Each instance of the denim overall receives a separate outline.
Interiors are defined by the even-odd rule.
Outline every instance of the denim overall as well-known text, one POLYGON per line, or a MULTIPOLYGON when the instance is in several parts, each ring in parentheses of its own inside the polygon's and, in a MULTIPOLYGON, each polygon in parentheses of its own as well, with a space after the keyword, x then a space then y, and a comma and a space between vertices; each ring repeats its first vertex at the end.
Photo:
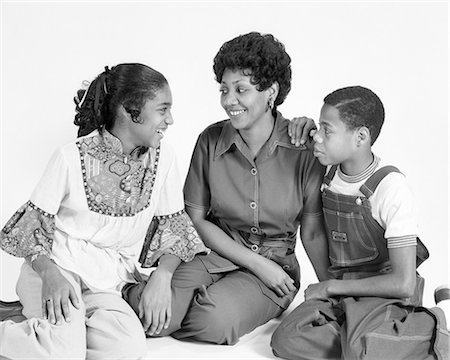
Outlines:
MULTIPOLYGON (((424 279, 417 275, 415 295, 408 299, 393 299, 377 297, 363 297, 339 296, 326 299, 314 299, 303 302, 284 319, 273 334, 271 344, 274 354, 285 359, 306 360, 329 359, 401 360, 420 359, 448 359, 449 335, 443 313, 439 308, 428 309, 421 306, 424 279)), ((330 273, 338 279, 359 279, 390 272, 391 268, 384 230, 372 216, 369 199, 383 178, 391 172, 400 172, 394 167, 389 166, 378 169, 360 188, 361 196, 352 196, 334 193, 328 189, 338 167, 334 165, 325 177, 322 189, 323 208, 329 242, 330 273)), ((417 239, 416 266, 429 257, 428 251, 419 239, 417 239)))
MULTIPOLYGON (((323 210, 326 224, 329 243, 329 256, 331 264, 329 270, 332 275, 339 279, 358 279, 390 272, 391 266, 388 253, 387 242, 384 236, 385 231, 372 216, 369 199, 385 176, 392 172, 400 172, 397 168, 390 166, 383 167, 376 171, 359 189, 364 196, 353 196, 333 193, 328 187, 336 172, 338 166, 333 166, 325 177, 322 196, 323 204, 323 210)), ((428 251, 421 241, 417 238, 417 259, 416 267, 429 257, 428 251)), ((423 279, 418 276, 415 298, 410 299, 413 304, 420 305, 422 297, 423 285, 423 279)))

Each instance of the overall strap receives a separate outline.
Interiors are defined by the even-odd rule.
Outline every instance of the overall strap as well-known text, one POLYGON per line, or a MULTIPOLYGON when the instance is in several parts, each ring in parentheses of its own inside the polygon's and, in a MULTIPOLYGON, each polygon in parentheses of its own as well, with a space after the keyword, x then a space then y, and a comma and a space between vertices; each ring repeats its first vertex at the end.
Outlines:
POLYGON ((401 173, 398 168, 397 168, 393 166, 384 166, 373 173, 360 188, 361 193, 367 198, 371 198, 369 197, 372 196, 380 182, 389 174, 393 172, 401 173))
POLYGON ((337 170, 338 166, 339 165, 333 165, 325 176, 324 175, 323 184, 326 184, 324 185, 329 186, 337 170))

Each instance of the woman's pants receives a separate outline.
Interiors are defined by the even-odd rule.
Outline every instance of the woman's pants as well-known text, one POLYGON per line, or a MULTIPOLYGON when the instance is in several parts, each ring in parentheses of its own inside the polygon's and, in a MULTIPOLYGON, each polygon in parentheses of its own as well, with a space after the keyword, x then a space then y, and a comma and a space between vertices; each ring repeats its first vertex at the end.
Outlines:
MULTIPOLYGON (((231 345, 236 343, 242 335, 246 334, 275 317, 281 314, 284 309, 278 305, 262 292, 260 283, 252 273, 244 270, 237 270, 210 274, 197 255, 193 261, 181 264, 175 272, 172 281, 172 319, 168 329, 163 330, 158 336, 170 335, 178 339, 193 339, 199 341, 218 344, 231 345)), ((131 286, 124 292, 124 296, 137 313, 139 301, 145 282, 137 285, 131 286)))

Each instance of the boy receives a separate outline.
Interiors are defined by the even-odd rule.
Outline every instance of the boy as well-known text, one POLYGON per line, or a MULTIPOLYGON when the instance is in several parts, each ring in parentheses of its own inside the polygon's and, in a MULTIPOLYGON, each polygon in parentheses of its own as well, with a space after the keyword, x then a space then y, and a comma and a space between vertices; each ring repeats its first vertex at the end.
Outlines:
POLYGON ((325 97, 319 120, 320 129, 314 135, 314 154, 322 165, 328 166, 322 188, 323 209, 328 239, 329 277, 309 286, 305 291, 305 301, 284 319, 273 335, 271 345, 275 355, 289 359, 448 359, 448 333, 443 312, 435 307, 431 310, 421 307, 423 280, 416 272, 416 267, 428 257, 428 252, 417 236, 418 231, 414 219, 413 202, 404 177, 395 167, 387 166, 372 152, 371 147, 377 138, 384 121, 384 109, 379 97, 366 87, 354 86, 336 90, 325 97))

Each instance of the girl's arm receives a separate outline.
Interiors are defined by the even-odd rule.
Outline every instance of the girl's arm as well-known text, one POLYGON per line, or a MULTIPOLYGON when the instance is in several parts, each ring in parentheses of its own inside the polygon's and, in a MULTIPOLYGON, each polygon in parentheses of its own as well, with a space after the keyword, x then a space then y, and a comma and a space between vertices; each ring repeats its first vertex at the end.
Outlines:
POLYGON ((305 291, 305 299, 325 298, 342 295, 347 296, 371 296, 391 298, 408 298, 414 295, 416 282, 416 246, 405 247, 389 249, 389 255, 392 266, 392 272, 362 279, 350 280, 329 280, 316 284, 310 285, 305 291))
POLYGON ((284 296, 295 290, 294 281, 278 264, 254 252, 242 245, 236 242, 231 238, 220 228, 206 219, 206 211, 191 207, 186 204, 186 209, 205 244, 214 251, 238 265, 246 268, 253 272, 263 282, 280 296, 284 296))
POLYGON ((159 264, 152 273, 143 291, 142 296, 139 302, 139 318, 143 319, 143 326, 145 331, 150 335, 159 334, 163 328, 167 329, 171 320, 171 283, 174 272, 181 262, 180 258, 171 254, 164 254, 159 259, 159 264))
POLYGON ((42 316, 50 321, 51 324, 61 325, 63 321, 70 322, 70 317, 69 300, 76 309, 80 308, 79 300, 74 288, 72 285, 61 273, 58 266, 48 257, 44 255, 40 255, 30 263, 33 269, 42 278, 42 316))

